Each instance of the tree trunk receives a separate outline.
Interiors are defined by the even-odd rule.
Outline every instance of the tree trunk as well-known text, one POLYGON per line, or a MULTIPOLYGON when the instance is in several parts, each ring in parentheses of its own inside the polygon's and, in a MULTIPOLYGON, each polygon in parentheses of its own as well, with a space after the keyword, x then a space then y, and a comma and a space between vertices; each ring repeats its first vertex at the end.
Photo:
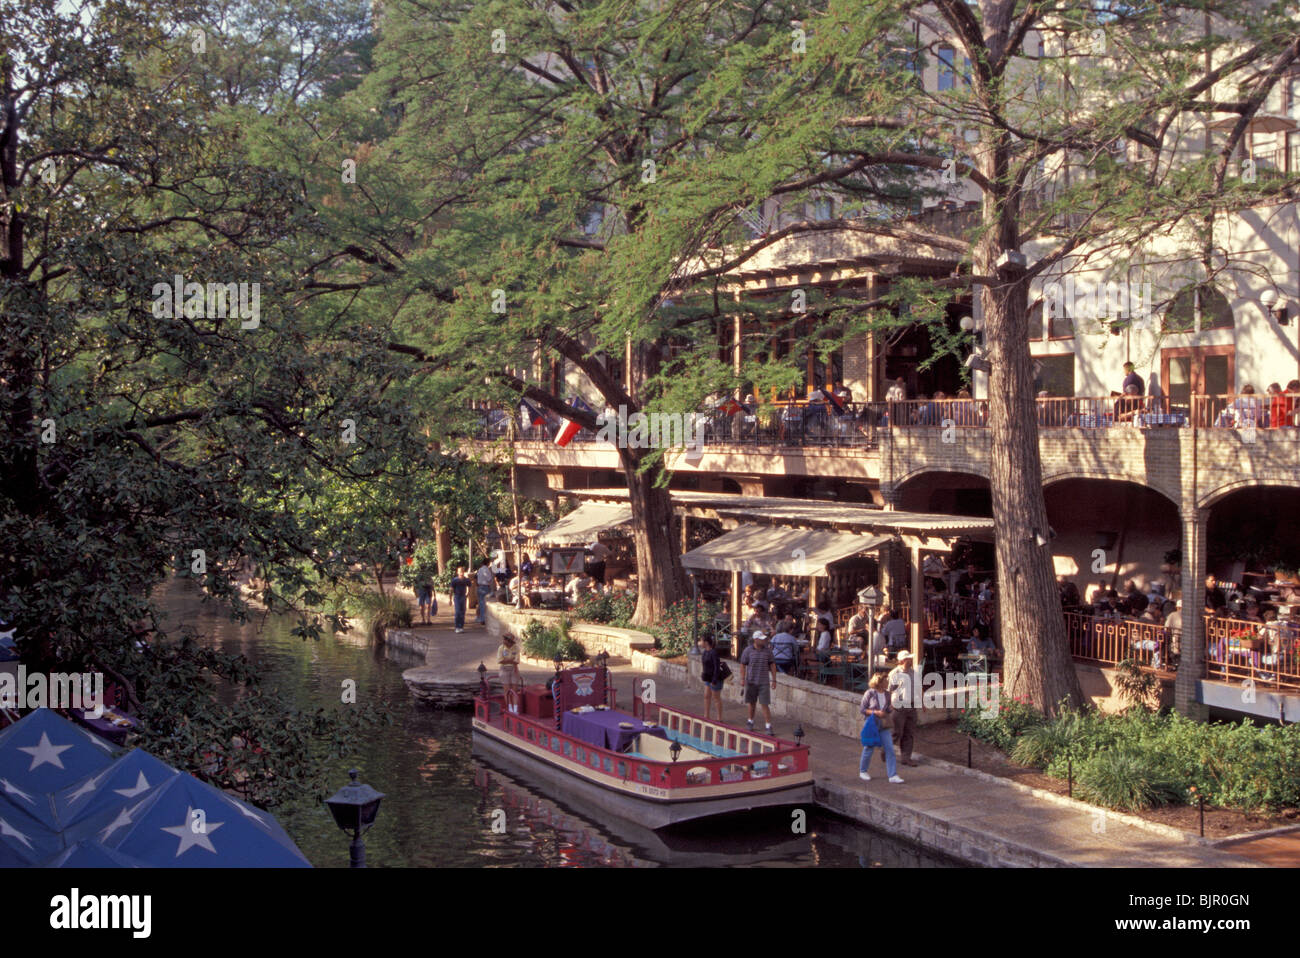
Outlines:
POLYGON ((637 606, 631 621, 632 625, 652 625, 661 621, 671 605, 685 594, 686 585, 677 543, 672 534, 672 508, 668 489, 654 487, 654 473, 637 473, 634 466, 625 465, 625 473, 629 487, 638 578, 637 606))
MULTIPOLYGON (((992 510, 995 523, 1001 637, 1004 649, 1003 694, 1025 698, 1051 715, 1064 703, 1077 708, 1084 702, 1068 643, 1053 567, 1050 540, 1040 546, 1035 537, 1051 540, 1043 490, 1031 356, 1027 336, 1027 282, 1022 279, 981 290, 988 358, 990 362, 989 405, 992 510)), ((994 240, 976 254, 977 272, 990 274, 1000 252, 994 240)))

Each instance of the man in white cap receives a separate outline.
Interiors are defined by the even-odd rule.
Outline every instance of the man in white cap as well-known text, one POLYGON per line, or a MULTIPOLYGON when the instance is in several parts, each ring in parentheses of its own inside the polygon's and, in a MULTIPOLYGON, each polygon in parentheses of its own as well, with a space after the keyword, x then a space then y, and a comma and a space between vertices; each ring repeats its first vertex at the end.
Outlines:
POLYGON ((752 636, 752 643, 745 648, 740 657, 741 679, 748 716, 747 728, 752 731, 756 704, 762 706, 765 722, 765 733, 773 735, 770 706, 771 689, 776 683, 776 667, 774 658, 768 647, 766 634, 761 631, 755 631, 752 636))
POLYGON ((914 766, 919 764, 911 758, 919 704, 916 692, 916 674, 913 668, 913 657, 911 651, 905 650, 898 654, 898 665, 889 673, 888 684, 894 710, 894 734, 899 760, 903 765, 914 766))

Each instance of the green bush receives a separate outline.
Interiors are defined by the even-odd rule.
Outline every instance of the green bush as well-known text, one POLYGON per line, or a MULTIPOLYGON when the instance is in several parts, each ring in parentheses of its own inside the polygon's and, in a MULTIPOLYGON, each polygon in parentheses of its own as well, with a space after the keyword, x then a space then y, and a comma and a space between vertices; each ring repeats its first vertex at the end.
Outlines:
POLYGON ((349 604, 358 615, 369 623, 369 631, 373 637, 380 638, 389 628, 409 628, 412 624, 412 611, 408 602, 404 597, 395 595, 384 595, 366 590, 358 593, 351 598, 349 604))
POLYGON ((659 625, 654 630, 659 647, 665 656, 674 656, 686 653, 691 646, 693 630, 698 627, 698 635, 708 634, 711 629, 713 620, 721 611, 721 603, 700 601, 697 617, 694 612, 692 599, 682 599, 670 606, 659 625))
POLYGON ((522 640, 522 647, 525 654, 531 657, 550 661, 555 659, 557 655, 564 661, 584 662, 587 657, 585 647, 568 633, 568 619, 562 619, 559 626, 547 626, 537 620, 530 621, 523 631, 522 640))
POLYGON ((1174 803, 1185 803, 1186 791, 1154 755, 1128 749, 1099 751, 1077 767, 1078 793, 1084 800, 1110 808, 1133 811, 1174 803))
POLYGON ((1014 762, 1045 769, 1047 774, 1064 779, 1072 757, 1076 780, 1088 786, 1091 800, 1116 808, 1134 808, 1169 802, 1191 802, 1196 788, 1209 805, 1251 811, 1300 807, 1300 725, 1255 725, 1245 719, 1236 724, 1199 722, 1175 713, 1153 714, 1136 708, 1119 715, 1090 711, 1081 713, 1065 712, 1052 721, 1034 720, 1023 712, 1023 703, 1004 703, 996 716, 983 716, 975 709, 964 714, 958 726, 962 730, 1007 751, 1014 762))
POLYGON ((1041 726, 1047 721, 1042 712, 1025 700, 1008 698, 1004 695, 1000 695, 995 709, 984 712, 977 708, 969 708, 964 711, 958 723, 958 729, 1007 752, 1011 751, 1017 739, 1031 729, 1041 726))
POLYGON ((579 621, 613 625, 622 628, 628 628, 636 605, 636 594, 620 591, 615 591, 605 594, 587 593, 582 595, 572 611, 575 619, 579 621))

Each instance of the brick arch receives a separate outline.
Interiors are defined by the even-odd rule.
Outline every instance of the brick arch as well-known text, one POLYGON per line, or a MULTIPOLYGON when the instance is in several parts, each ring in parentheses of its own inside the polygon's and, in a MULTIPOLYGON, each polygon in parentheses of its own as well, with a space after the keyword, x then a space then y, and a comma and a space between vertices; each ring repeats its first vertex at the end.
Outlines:
POLYGON ((1043 483, 1044 488, 1064 481, 1080 479, 1127 483, 1150 489, 1166 498, 1176 510, 1181 509, 1182 503, 1181 496, 1177 490, 1172 492, 1159 484, 1150 482, 1148 477, 1119 471, 1108 472, 1070 469, 1044 474, 1043 483))
POLYGON ((1253 476, 1235 480, 1221 484, 1209 492, 1201 494, 1197 502, 1197 507, 1208 509, 1219 503, 1234 492, 1248 488, 1279 488, 1294 492, 1297 487, 1295 474, 1285 475, 1278 469, 1275 475, 1253 476))
POLYGON ((896 478, 887 488, 896 494, 909 482, 924 475, 947 474, 952 474, 968 476, 990 482, 991 478, 988 470, 975 467, 969 468, 958 468, 946 467, 931 463, 916 468, 896 478))

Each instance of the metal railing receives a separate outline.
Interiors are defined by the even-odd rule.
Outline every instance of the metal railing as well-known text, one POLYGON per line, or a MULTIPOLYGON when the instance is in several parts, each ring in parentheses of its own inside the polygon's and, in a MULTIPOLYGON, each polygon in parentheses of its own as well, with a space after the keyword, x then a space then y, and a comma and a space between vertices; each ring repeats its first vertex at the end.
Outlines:
MULTIPOLYGON (((758 403, 731 415, 720 410, 705 414, 699 436, 703 445, 789 447, 876 448, 885 430, 964 430, 988 427, 988 400, 946 398, 844 404, 838 409, 822 402, 795 401, 758 403)), ((1180 402, 1165 396, 1057 397, 1036 399, 1039 429, 1083 429, 1191 427, 1202 429, 1300 429, 1300 393, 1271 394, 1199 395, 1180 402)), ((467 438, 492 441, 511 435, 511 414, 501 408, 474 409, 475 421, 467 430, 467 438)), ((554 417, 545 425, 524 427, 515 421, 513 433, 519 441, 552 442, 563 423, 554 417)), ((604 442, 594 431, 583 428, 570 441, 576 444, 604 442)))
POLYGON ((1171 634, 1163 625, 1136 619, 1119 619, 1074 612, 1064 612, 1064 618, 1072 655, 1076 658, 1113 665, 1129 659, 1142 667, 1168 671, 1171 667, 1171 634))
POLYGON ((1300 691, 1300 627, 1290 622, 1267 623, 1205 615, 1206 654, 1205 678, 1232 681, 1250 681, 1262 686, 1300 691))

